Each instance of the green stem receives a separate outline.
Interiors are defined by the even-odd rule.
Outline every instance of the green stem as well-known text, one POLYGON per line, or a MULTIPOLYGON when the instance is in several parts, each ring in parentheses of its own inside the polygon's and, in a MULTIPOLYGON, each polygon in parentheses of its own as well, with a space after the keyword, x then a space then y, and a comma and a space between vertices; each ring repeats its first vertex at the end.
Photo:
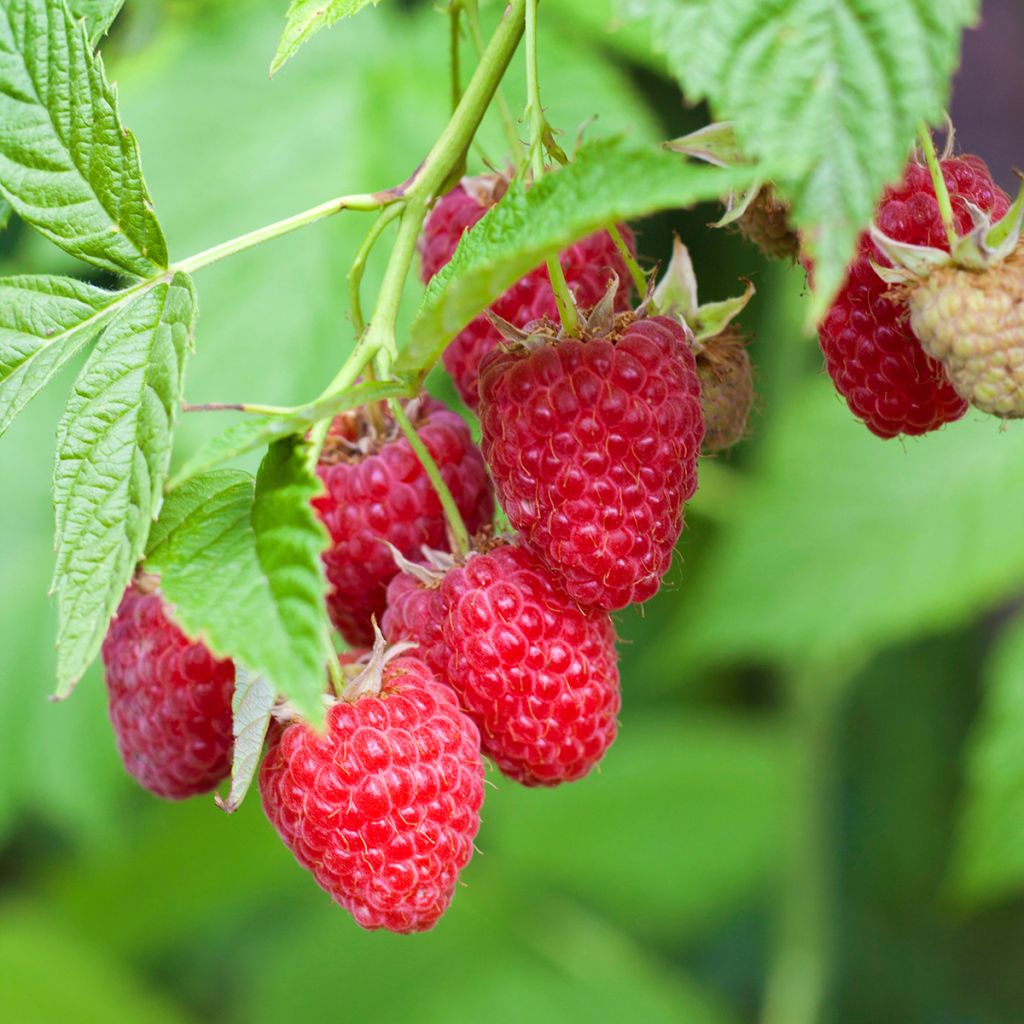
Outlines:
POLYGON ((460 18, 462 11, 461 0, 451 0, 449 8, 450 29, 449 43, 450 51, 451 99, 453 113, 457 109, 461 96, 460 59, 460 18))
POLYGON ((918 137, 934 186, 941 219, 945 229, 950 249, 954 248, 958 238, 949 194, 935 148, 930 129, 922 121, 918 130, 918 137))
POLYGON ((435 461, 409 419, 399 400, 391 400, 389 404, 396 421, 403 432, 431 482, 440 501, 447 522, 454 554, 464 555, 470 551, 471 539, 457 505, 435 461))
POLYGON ((647 289, 647 278, 633 254, 627 245, 616 225, 611 225, 607 230, 617 248, 621 257, 628 269, 641 300, 645 297, 647 289))
POLYGON ((833 921, 835 880, 832 872, 834 823, 831 802, 836 782, 834 757, 838 716, 850 672, 830 670, 819 665, 790 679, 789 690, 796 743, 794 818, 789 829, 789 862, 784 884, 778 948, 768 977, 761 1024, 821 1024, 833 969, 833 921))
POLYGON ((369 325, 327 389, 325 395, 351 385, 368 362, 374 361, 379 379, 386 379, 397 350, 396 331, 397 317, 403 291, 416 250, 416 243, 431 201, 464 163, 465 155, 523 34, 526 0, 512 0, 472 76, 452 117, 404 192, 405 203, 395 241, 369 325))
MULTIPOLYGON (((530 159, 534 182, 538 181, 544 172, 544 138, 548 131, 540 96, 537 43, 537 10, 538 0, 527 0, 525 16, 525 39, 527 82, 527 99, 530 127, 530 159)), ((574 337, 579 333, 578 317, 575 304, 558 257, 553 255, 546 262, 550 283, 553 291, 563 332, 574 337)))
MULTIPOLYGON (((513 161, 518 162, 523 154, 524 148, 516 127, 516 123, 509 104, 500 86, 495 92, 495 100, 504 128, 513 161)), ((482 57, 484 50, 480 22, 478 0, 462 0, 470 33, 478 59, 482 57)))
POLYGON ((171 271, 191 273, 223 259, 326 218, 344 210, 369 211, 376 210, 396 202, 402 197, 404 186, 382 192, 356 194, 335 198, 310 209, 219 244, 172 265, 171 271))
POLYGON ((383 209, 365 237, 356 255, 348 274, 348 283, 350 303, 350 315, 357 337, 365 331, 365 322, 363 317, 360 290, 365 267, 370 253, 384 230, 402 211, 403 204, 395 203, 383 209))

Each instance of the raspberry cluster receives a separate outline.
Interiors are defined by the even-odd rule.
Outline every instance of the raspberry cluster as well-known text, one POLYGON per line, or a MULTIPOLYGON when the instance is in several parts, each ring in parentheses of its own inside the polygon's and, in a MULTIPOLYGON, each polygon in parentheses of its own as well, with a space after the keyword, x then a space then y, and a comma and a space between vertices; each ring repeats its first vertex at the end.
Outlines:
MULTIPOLYGON (((567 249, 560 260, 578 306, 581 330, 567 338, 552 319, 557 310, 546 270, 532 271, 494 304, 503 328, 481 319, 453 343, 448 362, 466 399, 478 407, 483 440, 478 448, 465 421, 430 397, 405 404, 406 424, 382 403, 339 415, 330 426, 316 469, 325 489, 312 503, 331 536, 324 558, 329 618, 351 646, 325 676, 326 727, 320 734, 280 701, 275 708, 257 781, 265 814, 299 864, 364 928, 408 932, 431 928, 447 908, 480 826, 485 755, 506 777, 526 786, 554 786, 582 779, 598 764, 615 739, 621 702, 613 610, 651 598, 662 582, 683 524, 683 507, 697 487, 697 460, 705 433, 701 373, 721 392, 725 372, 708 376, 695 359, 693 335, 681 318, 630 309, 629 276, 611 237, 601 232, 567 249), (435 483, 439 475, 473 540, 449 551, 449 530, 435 483), (496 538, 491 528, 496 492, 514 532, 496 538)), ((127 769, 156 794, 179 797, 212 789, 230 773, 233 668, 175 627, 152 578, 129 587, 103 647, 112 716, 127 769)), ((434 274, 503 188, 502 178, 467 179, 438 203, 421 239, 425 277, 434 274)))
MULTIPOLYGON (((854 414, 876 435, 883 438, 927 433, 963 416, 969 404, 956 390, 941 362, 927 355, 911 323, 906 296, 886 283, 873 265, 890 266, 890 261, 865 231, 858 241, 857 254, 849 268, 846 282, 819 326, 819 339, 829 375, 854 414)), ((876 212, 875 221, 880 230, 895 241, 950 251, 929 169, 914 160, 907 167, 902 182, 886 190, 876 212)), ((942 160, 941 167, 950 196, 956 228, 961 236, 972 229, 971 205, 997 220, 1007 211, 1009 199, 994 183, 985 162, 973 155, 942 160)))

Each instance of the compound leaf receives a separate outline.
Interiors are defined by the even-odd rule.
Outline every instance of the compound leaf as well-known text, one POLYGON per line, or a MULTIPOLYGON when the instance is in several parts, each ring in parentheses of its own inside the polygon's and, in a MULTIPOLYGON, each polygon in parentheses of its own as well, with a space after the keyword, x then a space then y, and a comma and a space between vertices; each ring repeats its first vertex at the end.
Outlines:
POLYGON ((117 315, 103 333, 77 379, 59 426, 54 482, 57 554, 54 583, 58 604, 58 696, 66 696, 97 652, 109 621, 144 550, 151 523, 159 511, 164 480, 170 457, 173 427, 182 393, 185 363, 191 344, 197 307, 190 277, 178 273, 170 283, 160 282, 140 292, 117 315))
POLYGON ((162 592, 174 608, 174 616, 188 634, 202 637, 217 655, 233 657, 250 672, 264 675, 275 691, 290 699, 302 714, 318 725, 323 719, 328 629, 325 610, 326 585, 320 559, 328 539, 309 502, 321 489, 312 467, 309 444, 292 436, 272 443, 254 481, 247 473, 224 469, 191 478, 170 494, 152 533, 146 568, 160 575, 162 592))
POLYGON ((74 18, 64 0, 6 0, 0 9, 0 156, 0 192, 22 218, 70 254, 110 271, 149 279, 167 266, 166 244, 142 176, 136 140, 120 123, 114 91, 106 80, 101 58, 93 52, 84 23, 74 18))

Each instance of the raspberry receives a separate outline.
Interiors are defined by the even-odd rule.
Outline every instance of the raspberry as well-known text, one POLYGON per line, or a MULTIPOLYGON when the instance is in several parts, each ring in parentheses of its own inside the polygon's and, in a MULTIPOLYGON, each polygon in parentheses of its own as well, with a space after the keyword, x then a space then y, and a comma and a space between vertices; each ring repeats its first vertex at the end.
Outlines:
POLYGON ((178 800, 212 790, 230 774, 232 747, 232 700, 235 670, 231 661, 216 659, 202 642, 189 640, 167 616, 165 606, 150 577, 132 583, 125 592, 102 646, 111 718, 120 755, 129 774, 156 796, 178 800))
POLYGON ((401 573, 390 583, 383 627, 388 639, 416 641, 420 655, 455 691, 463 709, 479 727, 484 750, 504 774, 528 786, 553 785, 582 778, 602 757, 615 738, 620 701, 614 627, 606 613, 583 610, 563 593, 546 567, 520 543, 501 542, 486 552, 474 553, 429 583, 401 573))
POLYGON ((483 768, 478 730, 458 709, 452 690, 438 682, 422 660, 400 656, 377 669, 379 691, 334 703, 328 710, 324 736, 298 720, 274 731, 259 772, 259 787, 265 814, 298 861, 363 928, 406 933, 430 929, 451 903, 458 874, 471 858, 483 797, 483 768))
POLYGON ((769 183, 761 187, 742 214, 736 219, 736 224, 743 236, 757 246, 765 256, 775 259, 796 258, 799 252, 799 237, 789 222, 790 208, 779 196, 773 185, 769 183))
POLYGON ((754 397, 753 376, 749 356, 742 340, 729 328, 723 334, 716 336, 696 350, 696 367, 701 389, 701 403, 705 424, 703 447, 708 452, 719 451, 733 446, 743 438, 754 397))
MULTIPOLYGON (((328 608, 334 625, 351 645, 368 646, 374 641, 370 618, 383 615, 387 583, 397 571, 388 542, 409 558, 417 555, 424 544, 439 549, 447 546, 445 519, 437 494, 410 445, 389 414, 381 412, 382 426, 377 430, 368 415, 354 412, 335 418, 317 470, 327 492, 312 503, 328 530, 333 544, 323 556, 329 585, 328 608)), ((483 461, 464 420, 432 398, 411 404, 407 410, 419 435, 439 469, 469 529, 475 531, 491 523, 494 499, 483 461)))
POLYGON ((658 316, 629 322, 608 337, 556 338, 537 334, 525 344, 499 349, 484 359, 480 378, 482 445, 502 505, 511 523, 559 576, 569 595, 583 604, 611 610, 651 598, 668 569, 683 522, 683 505, 697 489, 696 465, 704 432, 699 383, 686 329, 674 318, 658 316))
MULTIPOLYGON (((463 234, 477 222, 505 191, 505 180, 493 174, 466 179, 440 199, 426 221, 420 243, 423 282, 428 282, 450 259, 463 234)), ((586 310, 596 305, 605 293, 613 276, 617 276, 622 286, 616 294, 616 308, 622 312, 629 307, 631 277, 611 237, 607 232, 598 232, 583 239, 561 252, 560 260, 567 282, 580 308, 586 310)), ((465 403, 475 411, 478 404, 478 375, 480 362, 501 340, 500 334, 484 315, 480 315, 464 328, 448 346, 442 359, 465 403)), ((491 311, 518 328, 541 318, 557 319, 558 313, 546 266, 540 266, 519 280, 491 305, 491 311)), ((633 235, 626 225, 619 225, 619 230, 630 249, 635 252, 633 235)))
POLYGON ((1020 243, 1006 260, 978 270, 948 265, 932 272, 908 294, 912 326, 927 353, 941 362, 957 393, 982 411, 1005 418, 1024 417, 1024 247, 1020 243))
MULTIPOLYGON (((853 412, 880 438, 922 434, 962 417, 968 405, 949 381, 941 364, 923 351, 908 319, 906 302, 887 295, 889 288, 870 265, 872 260, 881 265, 890 264, 865 232, 858 241, 857 255, 849 267, 847 280, 819 327, 819 338, 829 375, 853 412)), ((899 242, 949 249, 929 171, 920 163, 910 162, 901 183, 886 190, 874 219, 882 232, 899 242)), ((967 202, 999 219, 1008 208, 1008 198, 994 183, 984 162, 974 155, 942 160, 943 175, 949 188, 958 233, 967 234, 972 224, 967 202)))

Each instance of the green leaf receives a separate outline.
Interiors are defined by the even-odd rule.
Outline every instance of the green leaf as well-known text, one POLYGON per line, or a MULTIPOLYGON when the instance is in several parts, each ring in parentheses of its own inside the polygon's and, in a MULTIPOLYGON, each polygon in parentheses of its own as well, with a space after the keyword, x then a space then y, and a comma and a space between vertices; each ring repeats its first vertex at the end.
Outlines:
POLYGON ((975 724, 968 757, 966 789, 961 808, 957 851, 951 875, 958 891, 971 900, 990 900, 1024 889, 1024 618, 1018 618, 1006 629, 986 667, 986 696, 979 720, 975 724))
POLYGON ((66 696, 97 653, 109 621, 144 550, 151 523, 158 512, 171 449, 173 427, 182 393, 185 363, 191 346, 196 310, 194 290, 189 276, 178 273, 170 283, 162 282, 140 292, 106 328, 78 378, 58 429, 57 458, 54 474, 57 551, 54 585, 58 602, 58 696, 66 696))
POLYGON ((309 503, 322 489, 311 464, 311 447, 294 437, 272 443, 254 482, 245 472, 219 470, 189 480, 169 495, 152 533, 146 568, 160 575, 162 592, 174 608, 174 617, 188 634, 199 636, 220 656, 232 656, 252 673, 263 674, 276 691, 292 701, 302 714, 317 725, 323 721, 328 629, 325 608, 326 585, 320 558, 329 538, 309 503))
POLYGON ((22 276, 0 279, 0 436, 4 433, 17 414, 60 369, 72 357, 97 334, 119 309, 132 300, 133 293, 112 293, 74 279, 48 276, 22 276))
POLYGON ((686 596, 653 645, 649 667, 662 658, 680 664, 757 661, 796 664, 861 658, 875 650, 921 634, 959 626, 1018 591, 1024 574, 1024 536, 1017 511, 1024 503, 1024 435, 985 417, 969 418, 925 438, 883 443, 856 421, 824 378, 802 390, 788 393, 774 430, 764 437, 755 473, 734 493, 711 546, 702 551, 700 573, 690 580, 683 563, 681 593, 686 596))
POLYGON ((0 230, 3 230, 8 224, 13 213, 13 209, 6 199, 0 197, 0 230))
POLYGON ((338 393, 278 415, 260 415, 250 416, 212 438, 197 451, 174 476, 168 486, 172 490, 185 481, 255 449, 265 447, 274 441, 295 434, 303 434, 320 420, 363 405, 393 397, 411 396, 412 388, 399 382, 368 382, 355 385, 338 393))
POLYGON ((527 190, 521 178, 513 181, 504 197, 463 238, 450 261, 431 281, 410 332, 410 338, 396 365, 396 372, 415 374, 435 363, 449 340, 470 320, 522 276, 579 238, 617 221, 639 217, 666 208, 682 207, 725 194, 752 178, 752 168, 727 169, 690 163, 663 151, 632 145, 617 137, 586 144, 572 163, 542 179, 527 190))
POLYGON ((124 0, 69 0, 69 6, 72 14, 78 17, 85 18, 89 39, 93 46, 106 34, 123 5, 124 0))
POLYGON ((258 765, 276 696, 273 688, 263 676, 250 673, 239 664, 236 668, 232 706, 234 742, 233 746, 230 791, 226 799, 217 798, 218 805, 228 813, 233 813, 241 804, 250 786, 258 765))
POLYGON ((287 23, 270 67, 270 75, 275 74, 285 62, 293 56, 301 46, 320 30, 357 13, 371 3, 375 6, 380 0, 292 0, 287 13, 287 23))
POLYGON ((147 278, 167 267, 166 245, 142 176, 136 140, 120 123, 114 91, 106 81, 101 58, 93 53, 83 23, 74 19, 63 0, 7 0, 0 11, 0 125, 0 190, 19 216, 72 255, 111 271, 147 278))
POLYGON ((883 185, 900 177, 919 121, 938 122, 948 101, 950 76, 958 59, 961 30, 977 18, 978 0, 736 0, 625 0, 625 10, 651 18, 655 44, 662 48, 689 101, 707 98, 717 118, 735 121, 740 142, 793 207, 793 222, 803 230, 804 247, 815 264, 814 314, 820 315, 841 283, 858 234, 868 223, 883 185))

